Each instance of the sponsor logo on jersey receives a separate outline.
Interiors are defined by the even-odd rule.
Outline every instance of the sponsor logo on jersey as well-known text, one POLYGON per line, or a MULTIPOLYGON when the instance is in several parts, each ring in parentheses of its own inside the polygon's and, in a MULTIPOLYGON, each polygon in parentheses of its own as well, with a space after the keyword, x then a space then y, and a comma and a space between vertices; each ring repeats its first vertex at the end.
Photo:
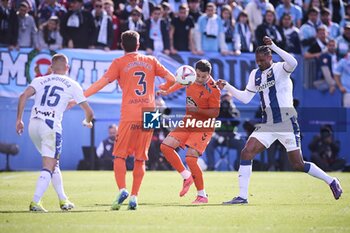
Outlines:
POLYGON ((267 88, 271 87, 275 85, 275 80, 270 80, 272 81, 269 81, 265 83, 260 85, 261 86, 256 86, 257 91, 260 92, 267 88))

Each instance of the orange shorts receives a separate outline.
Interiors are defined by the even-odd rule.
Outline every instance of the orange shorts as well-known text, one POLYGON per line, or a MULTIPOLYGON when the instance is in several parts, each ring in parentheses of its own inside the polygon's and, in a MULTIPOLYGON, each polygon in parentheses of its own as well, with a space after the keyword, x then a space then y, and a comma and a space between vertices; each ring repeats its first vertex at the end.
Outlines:
POLYGON ((179 141, 180 143, 180 147, 185 148, 186 146, 196 150, 197 151, 201 154, 204 152, 207 146, 210 141, 213 134, 213 132, 211 131, 205 131, 203 132, 196 130, 195 131, 187 129, 181 128, 176 128, 176 129, 169 133, 169 136, 173 137, 179 141))
POLYGON ((135 159, 140 160, 148 160, 148 152, 152 137, 153 133, 153 130, 147 130, 143 129, 143 122, 131 122, 121 121, 118 128, 118 137, 115 143, 113 150, 113 155, 118 157, 125 158, 131 155, 134 155, 135 159))

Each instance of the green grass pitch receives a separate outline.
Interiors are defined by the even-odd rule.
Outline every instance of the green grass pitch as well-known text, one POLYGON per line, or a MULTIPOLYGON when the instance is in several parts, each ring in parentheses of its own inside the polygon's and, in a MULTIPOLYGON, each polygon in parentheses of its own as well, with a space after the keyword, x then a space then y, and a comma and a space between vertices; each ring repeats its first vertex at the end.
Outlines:
MULTIPOLYGON (((58 201, 52 185, 48 190, 43 198, 44 206, 50 213, 29 213, 28 208, 33 194, 38 172, 22 172, 0 173, 0 233, 16 233, 31 232, 35 233, 72 232, 94 233, 121 232, 145 232, 149 233, 158 232, 184 232, 188 233, 235 232, 271 232, 286 233, 312 232, 337 233, 350 232, 350 173, 335 173, 331 174, 340 178, 344 192, 340 200, 335 201, 328 186, 322 181, 301 173, 293 172, 288 173, 270 172, 254 172, 251 178, 249 204, 238 206, 222 206, 220 202, 230 200, 238 191, 237 172, 204 172, 206 190, 209 195, 209 204, 200 206, 194 206, 190 204, 195 198, 196 194, 194 185, 183 199, 177 196, 183 182, 177 172, 147 172, 139 196, 139 206, 137 211, 128 211, 126 204, 118 211, 109 211, 110 205, 116 196, 117 190, 112 171, 88 172, 63 171, 63 175, 66 192, 72 202, 76 203, 76 208, 70 212, 63 212, 59 210, 58 201)), ((128 171, 127 182, 129 191, 131 191, 132 174, 128 171)))

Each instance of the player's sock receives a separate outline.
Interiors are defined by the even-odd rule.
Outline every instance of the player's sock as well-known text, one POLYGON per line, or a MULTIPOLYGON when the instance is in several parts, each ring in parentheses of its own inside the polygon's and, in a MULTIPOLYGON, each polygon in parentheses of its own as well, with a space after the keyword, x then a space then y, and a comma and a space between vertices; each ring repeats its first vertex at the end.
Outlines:
POLYGON ((204 190, 204 184, 202 171, 197 162, 198 160, 198 158, 196 157, 187 156, 186 158, 186 162, 189 167, 192 174, 192 176, 194 180, 195 185, 198 191, 199 190, 204 190))
POLYGON ((181 160, 179 156, 175 150, 171 147, 167 145, 163 144, 161 144, 161 147, 160 147, 163 154, 167 160, 172 166, 174 168, 180 173, 184 171, 186 169, 181 160))
POLYGON ((120 190, 124 188, 126 188, 126 166, 125 159, 117 157, 114 160, 114 173, 116 182, 119 189, 120 190))
POLYGON ((204 189, 202 190, 198 190, 197 193, 198 196, 207 197, 207 195, 204 189))
POLYGON ((136 159, 134 163, 133 176, 133 182, 131 195, 133 196, 137 196, 145 173, 145 161, 137 160, 136 159))
POLYGON ((252 161, 250 160, 241 160, 240 162, 240 166, 238 171, 239 175, 238 179, 239 181, 239 197, 246 199, 248 198, 248 189, 250 178, 252 171, 252 161))
POLYGON ((310 175, 323 180, 324 181, 328 184, 332 183, 332 182, 334 178, 328 175, 321 169, 316 165, 313 163, 309 162, 305 162, 304 165, 304 171, 310 175))
POLYGON ((50 171, 46 169, 42 169, 42 170, 39 177, 37 181, 36 188, 33 198, 33 202, 38 203, 42 197, 44 193, 48 187, 50 183, 52 175, 51 171, 50 171))
POLYGON ((59 200, 67 200, 67 197, 64 191, 63 185, 63 181, 61 172, 58 164, 57 164, 54 171, 52 175, 52 180, 51 178, 52 184, 58 196, 59 200))
POLYGON ((180 173, 183 179, 187 179, 191 176, 191 172, 186 169, 185 171, 184 169, 184 171, 180 173))

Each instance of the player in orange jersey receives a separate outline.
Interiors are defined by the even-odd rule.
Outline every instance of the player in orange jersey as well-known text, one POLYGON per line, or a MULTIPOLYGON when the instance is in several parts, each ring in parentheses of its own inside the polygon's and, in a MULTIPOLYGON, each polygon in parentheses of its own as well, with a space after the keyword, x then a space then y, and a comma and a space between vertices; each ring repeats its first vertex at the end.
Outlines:
POLYGON ((112 81, 117 80, 118 83, 122 90, 122 96, 121 113, 119 127, 119 134, 114 146, 113 153, 115 157, 114 162, 114 172, 117 185, 120 191, 111 208, 113 210, 119 210, 123 201, 130 195, 126 189, 126 170, 125 159, 130 155, 134 155, 133 183, 131 195, 129 202, 128 209, 135 210, 137 207, 137 197, 145 171, 145 161, 148 160, 148 152, 153 132, 151 129, 147 131, 143 129, 142 118, 142 110, 146 108, 155 109, 155 89, 154 84, 155 80, 155 76, 163 77, 167 82, 162 84, 162 88, 168 88, 174 84, 175 80, 174 76, 162 65, 157 61, 155 57, 139 54, 137 51, 139 47, 139 34, 134 31, 125 31, 121 37, 121 44, 125 52, 125 55, 114 60, 105 74, 96 82, 83 93, 88 97, 96 93, 112 81))
MULTIPOLYGON (((200 124, 192 124, 189 122, 196 122, 215 121, 215 118, 219 115, 220 101, 220 90, 219 90, 210 74, 212 68, 210 63, 206 60, 200 60, 195 64, 195 68, 197 76, 195 83, 186 87, 186 117, 183 119, 185 128, 178 127, 166 137, 161 146, 161 151, 172 166, 180 173, 184 180, 182 190, 179 192, 181 197, 185 195, 188 191, 193 182, 194 182, 197 189, 197 198, 191 203, 198 204, 207 203, 208 199, 204 187, 203 177, 201 169, 198 165, 197 161, 199 156, 204 152, 211 138, 215 128, 212 125, 206 128, 200 124), (183 164, 175 149, 179 147, 185 148, 183 147, 188 147, 186 155, 186 162, 190 170, 189 172, 183 164)), ((165 95, 185 87, 177 83, 168 89, 163 88, 158 94, 165 95)))

